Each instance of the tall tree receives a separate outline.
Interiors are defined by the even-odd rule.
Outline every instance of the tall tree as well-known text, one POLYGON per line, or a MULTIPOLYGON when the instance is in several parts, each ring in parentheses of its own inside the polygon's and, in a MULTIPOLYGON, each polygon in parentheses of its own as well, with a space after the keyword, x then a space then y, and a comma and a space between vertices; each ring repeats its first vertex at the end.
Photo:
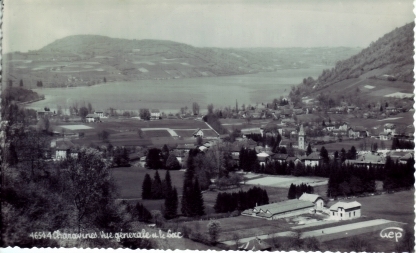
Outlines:
POLYGON ((142 199, 151 199, 152 197, 152 181, 150 175, 146 173, 142 186, 142 199))
POLYGON ((203 196, 202 197, 201 187, 200 189, 198 178, 196 178, 195 181, 193 189, 193 194, 194 208, 194 214, 197 216, 201 216, 205 214, 204 208, 205 210, 203 196))
POLYGON ((146 167, 150 169, 160 169, 162 168, 161 155, 160 157, 161 150, 157 148, 151 148, 150 150, 149 148, 146 158, 146 167))
POLYGON ((309 142, 306 152, 306 155, 309 156, 312 152, 311 146, 309 142))
POLYGON ((171 190, 172 192, 172 186, 171 177, 169 171, 170 170, 167 170, 165 176, 165 178, 162 183, 163 191, 163 196, 166 198, 168 195, 171 190))
POLYGON ((152 194, 152 199, 162 199, 163 197, 163 191, 161 179, 159 175, 158 170, 156 170, 153 181, 151 186, 152 186, 151 190, 152 194))
POLYGON ((193 102, 192 107, 193 113, 194 115, 198 115, 200 110, 199 104, 197 102, 193 102))
POLYGON ((19 86, 22 87, 24 86, 23 81, 24 80, 20 79, 19 86))
POLYGON ((171 219, 176 217, 177 216, 178 200, 177 192, 176 188, 172 188, 174 189, 170 189, 166 196, 164 204, 164 217, 167 219, 171 219))
POLYGON ((178 160, 174 154, 170 154, 166 162, 166 169, 169 170, 178 170, 182 167, 181 166, 178 160))

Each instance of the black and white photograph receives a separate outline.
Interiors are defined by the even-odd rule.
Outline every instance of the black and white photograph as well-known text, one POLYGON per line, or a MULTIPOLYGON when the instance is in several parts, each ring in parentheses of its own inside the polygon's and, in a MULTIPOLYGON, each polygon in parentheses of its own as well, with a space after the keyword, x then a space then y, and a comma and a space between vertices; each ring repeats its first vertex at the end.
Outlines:
POLYGON ((1 5, 1 84, 0 160, 1 168, 0 207, 0 251, 11 252, 20 248, 101 249, 230 251, 415 252, 415 246, 414 74, 415 24, 414 2, 410 0, 227 0, 2 0, 1 5))

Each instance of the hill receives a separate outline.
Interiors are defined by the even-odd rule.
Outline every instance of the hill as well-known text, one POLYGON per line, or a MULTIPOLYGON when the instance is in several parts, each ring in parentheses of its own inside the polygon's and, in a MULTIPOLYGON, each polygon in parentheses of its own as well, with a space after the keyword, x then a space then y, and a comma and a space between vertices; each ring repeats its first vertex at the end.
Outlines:
POLYGON ((332 69, 325 69, 319 77, 315 80, 310 77, 304 79, 302 84, 293 88, 290 96, 295 101, 299 103, 302 97, 308 96, 309 101, 314 98, 318 100, 327 100, 331 98, 335 106, 344 100, 349 104, 354 104, 360 99, 363 101, 380 101, 380 98, 387 99, 393 97, 409 97, 413 90, 414 75, 413 70, 414 67, 413 52, 414 35, 413 31, 415 24, 413 22, 394 30, 386 34, 374 42, 357 54, 345 60, 337 62, 332 69))
POLYGON ((200 48, 172 41, 152 40, 138 40, 118 39, 95 35, 75 35, 60 39, 40 49, 26 53, 15 52, 4 55, 4 63, 6 80, 18 81, 22 79, 30 87, 35 88, 37 81, 43 81, 43 87, 61 87, 87 85, 112 81, 126 81, 146 79, 163 79, 218 76, 234 75, 272 71, 284 68, 307 68, 313 65, 327 65, 357 53, 359 48, 312 48, 308 49, 298 48, 276 49, 271 48, 255 49, 209 48, 200 48))

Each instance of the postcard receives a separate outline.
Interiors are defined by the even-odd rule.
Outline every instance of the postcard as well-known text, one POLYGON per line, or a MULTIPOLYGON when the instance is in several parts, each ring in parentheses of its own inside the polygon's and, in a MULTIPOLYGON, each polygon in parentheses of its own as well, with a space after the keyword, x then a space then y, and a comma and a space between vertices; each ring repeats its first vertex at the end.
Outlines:
POLYGON ((40 248, 83 249, 197 250, 202 251, 357 251, 411 252, 415 246, 414 147, 414 17, 412 1, 353 1, 341 0, 279 1, 105 0, 3 0, 2 9, 1 176, 1 248, 10 250, 40 248))

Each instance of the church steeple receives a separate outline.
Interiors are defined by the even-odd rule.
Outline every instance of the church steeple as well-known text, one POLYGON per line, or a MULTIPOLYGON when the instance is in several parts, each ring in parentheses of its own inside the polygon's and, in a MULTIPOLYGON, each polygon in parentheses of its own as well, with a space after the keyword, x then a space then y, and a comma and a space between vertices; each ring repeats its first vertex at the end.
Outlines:
POLYGON ((298 148, 302 150, 305 150, 305 133, 303 127, 303 125, 301 125, 298 135, 298 148))

